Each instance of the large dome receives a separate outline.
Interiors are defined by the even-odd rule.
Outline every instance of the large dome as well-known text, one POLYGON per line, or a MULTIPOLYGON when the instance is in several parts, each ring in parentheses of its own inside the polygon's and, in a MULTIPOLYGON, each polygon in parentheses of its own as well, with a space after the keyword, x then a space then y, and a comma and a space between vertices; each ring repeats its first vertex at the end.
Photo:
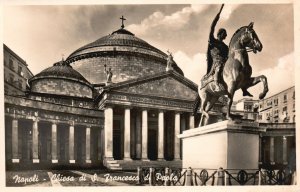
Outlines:
POLYGON ((42 93, 60 95, 79 97, 83 97, 92 98, 92 86, 80 73, 73 69, 70 65, 63 61, 55 63, 52 67, 47 68, 36 75, 30 79, 29 78, 29 83, 31 92, 36 93, 42 93))
MULTIPOLYGON (((105 83, 106 79, 106 75, 104 72, 104 65, 106 65, 112 69, 113 76, 112 79, 113 83, 121 82, 127 80, 164 71, 167 63, 167 55, 163 52, 137 37, 132 33, 122 28, 109 35, 103 37, 76 50, 67 58, 66 62, 71 65, 85 77, 90 83, 97 84, 105 83)), ((182 71, 175 63, 174 70, 183 75, 182 71)))

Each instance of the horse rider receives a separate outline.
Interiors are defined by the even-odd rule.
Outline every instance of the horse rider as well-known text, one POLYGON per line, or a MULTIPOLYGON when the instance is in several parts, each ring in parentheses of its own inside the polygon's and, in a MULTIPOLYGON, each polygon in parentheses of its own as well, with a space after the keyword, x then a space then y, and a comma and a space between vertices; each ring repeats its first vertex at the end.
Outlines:
POLYGON ((215 27, 220 17, 220 14, 223 8, 224 4, 223 4, 220 10, 214 19, 211 25, 211 27, 208 44, 207 57, 207 72, 206 76, 213 74, 213 79, 215 82, 216 86, 215 91, 220 91, 221 89, 220 85, 221 81, 221 73, 223 69, 223 67, 228 57, 228 53, 229 49, 228 46, 222 41, 226 38, 227 34, 226 30, 224 28, 220 28, 217 34, 217 40, 214 36, 215 27))
MULTIPOLYGON (((220 17, 221 12, 223 8, 224 4, 223 3, 220 9, 220 10, 214 19, 211 25, 211 29, 209 37, 209 41, 207 53, 207 72, 206 76, 209 76, 211 72, 214 76, 213 78, 215 82, 216 86, 215 91, 220 91, 221 89, 221 76, 223 69, 223 67, 225 63, 228 58, 228 53, 229 49, 228 46, 222 41, 227 37, 227 33, 224 28, 220 28, 218 31, 217 36, 217 40, 214 36, 214 33, 215 27, 220 17)), ((242 88, 243 94, 243 96, 248 96, 252 97, 252 96, 247 90, 247 88, 242 88)))

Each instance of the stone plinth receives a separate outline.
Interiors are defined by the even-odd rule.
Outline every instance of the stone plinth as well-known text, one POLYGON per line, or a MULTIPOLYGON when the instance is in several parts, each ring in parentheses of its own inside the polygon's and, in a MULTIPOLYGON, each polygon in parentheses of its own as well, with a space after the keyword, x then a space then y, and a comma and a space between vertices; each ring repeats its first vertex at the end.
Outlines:
POLYGON ((221 167, 225 169, 257 169, 259 160, 259 133, 265 132, 265 129, 259 128, 259 124, 255 122, 239 121, 228 121, 228 120, 197 128, 184 131, 178 137, 182 139, 182 153, 183 167, 185 168, 189 167, 194 168, 217 169, 221 167))

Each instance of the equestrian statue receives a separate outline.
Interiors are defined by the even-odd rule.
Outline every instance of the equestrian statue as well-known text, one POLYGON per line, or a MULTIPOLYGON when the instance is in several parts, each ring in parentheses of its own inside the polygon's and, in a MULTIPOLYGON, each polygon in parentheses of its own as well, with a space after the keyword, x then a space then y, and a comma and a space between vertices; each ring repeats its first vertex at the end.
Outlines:
POLYGON ((214 36, 215 27, 220 17, 224 4, 223 4, 212 23, 209 37, 207 53, 207 74, 202 77, 200 84, 198 88, 198 93, 194 105, 193 113, 196 115, 200 105, 201 119, 198 127, 208 124, 209 117, 208 113, 221 96, 227 96, 227 107, 226 119, 231 120, 233 116, 230 112, 235 92, 240 88, 243 92, 243 96, 248 96, 252 97, 252 94, 248 92, 248 88, 253 86, 262 81, 264 87, 263 92, 259 94, 259 99, 263 99, 267 95, 268 89, 267 78, 263 75, 256 77, 251 77, 252 73, 252 69, 249 63, 248 51, 256 53, 261 51, 263 47, 256 33, 253 28, 253 21, 247 26, 243 26, 236 31, 230 40, 229 47, 222 41, 227 37, 226 29, 220 28, 217 34, 217 40, 214 36))

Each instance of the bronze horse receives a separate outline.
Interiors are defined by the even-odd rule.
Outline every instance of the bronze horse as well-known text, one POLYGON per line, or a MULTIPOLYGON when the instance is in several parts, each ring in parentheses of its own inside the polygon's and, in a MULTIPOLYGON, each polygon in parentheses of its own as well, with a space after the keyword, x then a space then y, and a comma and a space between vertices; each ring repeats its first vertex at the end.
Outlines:
POLYGON ((252 73, 252 69, 249 63, 248 51, 252 51, 255 53, 262 50, 262 44, 253 28, 253 21, 248 26, 244 26, 237 30, 232 37, 229 44, 229 48, 228 59, 224 65, 222 74, 222 78, 223 90, 215 91, 216 86, 214 81, 210 81, 202 86, 203 87, 199 86, 198 90, 198 94, 194 106, 194 114, 197 112, 200 104, 200 97, 201 99, 201 103, 200 112, 202 113, 200 122, 199 127, 203 125, 207 125, 209 118, 208 112, 212 109, 213 105, 217 102, 220 96, 226 95, 228 98, 228 107, 226 115, 226 119, 231 120, 232 116, 230 112, 235 92, 239 89, 246 90, 260 82, 263 82, 264 87, 263 92, 259 94, 259 99, 263 99, 268 91, 267 78, 263 75, 256 77, 251 77, 252 73))

